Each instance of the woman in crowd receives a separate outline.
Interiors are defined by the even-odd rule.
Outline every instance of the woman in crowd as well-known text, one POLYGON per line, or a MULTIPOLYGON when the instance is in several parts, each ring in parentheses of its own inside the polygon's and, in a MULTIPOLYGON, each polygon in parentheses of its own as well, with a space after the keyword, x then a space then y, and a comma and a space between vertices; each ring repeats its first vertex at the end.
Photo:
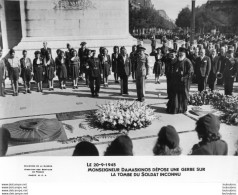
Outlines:
POLYGON ((70 64, 71 70, 71 74, 73 81, 73 89, 76 89, 74 88, 78 89, 78 82, 79 74, 80 64, 80 60, 78 56, 77 55, 77 51, 73 49, 72 51, 71 49, 71 55, 70 64))
POLYGON ((13 96, 18 96, 19 91, 18 86, 19 77, 21 73, 20 72, 20 60, 15 56, 15 52, 12 48, 9 53, 10 55, 10 56, 7 60, 7 65, 9 72, 9 78, 11 81, 11 83, 13 91, 13 96))
POLYGON ((27 57, 27 51, 25 50, 23 50, 23 58, 20 59, 21 69, 21 76, 23 80, 25 89, 24 93, 26 94, 27 93, 31 93, 30 86, 30 82, 32 78, 33 72, 33 68, 32 64, 31 59, 27 57))
POLYGON ((114 52, 112 55, 112 71, 114 74, 115 83, 119 83, 118 78, 118 60, 119 52, 119 48, 118 46, 114 46, 113 50, 114 52))
POLYGON ((67 75, 66 60, 64 56, 64 52, 62 51, 60 51, 58 56, 55 61, 56 67, 57 77, 58 75, 60 85, 60 89, 66 89, 66 83, 67 75))
POLYGON ((85 141, 83 141, 77 144, 73 153, 73 156, 99 156, 99 153, 95 145, 92 143, 85 141))
POLYGON ((164 65, 164 61, 163 63, 162 58, 163 57, 162 52, 160 48, 157 48, 157 53, 155 55, 155 61, 153 69, 153 74, 155 74, 155 84, 160 84, 159 77, 161 74, 162 76, 162 69, 164 65))
POLYGON ((177 132, 173 126, 167 125, 169 126, 166 126, 162 127, 158 134, 158 138, 153 150, 154 155, 180 155, 182 151, 179 145, 180 141, 179 136, 177 132))
POLYGON ((107 147, 105 154, 105 156, 133 156, 133 147, 132 140, 126 135, 122 135, 118 137, 107 147))
POLYGON ((55 63, 52 57, 51 53, 47 53, 45 60, 46 60, 45 64, 46 68, 46 77, 48 81, 49 87, 49 91, 54 90, 53 80, 56 74, 56 68, 55 63))
POLYGON ((196 124, 196 129, 195 129, 198 135, 198 137, 201 141, 197 144, 194 145, 191 152, 191 155, 227 155, 228 153, 228 147, 226 142, 222 140, 221 141, 221 136, 219 132, 220 126, 220 122, 217 116, 216 116, 212 114, 207 114, 199 119, 196 124))
POLYGON ((103 75, 104 85, 106 87, 108 87, 108 76, 110 75, 110 71, 111 65, 110 55, 108 55, 108 50, 105 48, 102 49, 102 54, 101 54, 99 59, 101 63, 102 71, 103 75))
POLYGON ((42 57, 41 59, 41 55, 40 51, 36 51, 35 54, 35 59, 33 60, 33 64, 34 78, 35 82, 36 80, 37 86, 37 92, 43 92, 42 83, 43 79, 43 75, 45 74, 43 67, 43 63, 44 64, 42 57))

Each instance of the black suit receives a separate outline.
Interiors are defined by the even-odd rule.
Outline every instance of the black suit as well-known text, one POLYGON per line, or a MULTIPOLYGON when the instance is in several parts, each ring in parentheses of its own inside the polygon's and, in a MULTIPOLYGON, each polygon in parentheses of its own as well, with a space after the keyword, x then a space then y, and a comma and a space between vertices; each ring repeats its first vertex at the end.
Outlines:
POLYGON ((200 92, 204 90, 205 89, 206 89, 207 80, 210 73, 211 67, 211 61, 209 57, 205 56, 205 57, 202 58, 204 59, 198 58, 198 60, 196 62, 196 70, 197 68, 196 74, 198 75, 196 75, 198 79, 198 91, 200 92))
POLYGON ((80 59, 80 74, 85 73, 86 69, 86 63, 88 56, 88 49, 85 48, 84 50, 81 48, 79 48, 78 53, 78 55, 80 59))
POLYGON ((121 94, 127 94, 128 92, 128 78, 131 72, 131 64, 130 59, 126 53, 125 57, 121 55, 119 55, 118 60, 118 76, 120 77, 121 81, 121 94))
POLYGON ((234 78, 236 77, 238 68, 238 63, 237 59, 233 58, 228 59, 227 57, 226 60, 224 71, 223 73, 224 79, 224 83, 225 95, 232 95, 233 89, 234 78))
POLYGON ((44 60, 48 54, 53 54, 51 52, 51 48, 41 48, 41 56, 43 59, 44 60))
POLYGON ((98 58, 89 58, 87 61, 87 63, 89 67, 88 73, 89 75, 89 83, 92 95, 97 94, 99 93, 101 80, 101 70, 102 72, 101 64, 98 58))
POLYGON ((208 82, 209 88, 213 91, 215 87, 216 75, 218 71, 218 66, 219 58, 218 56, 212 57, 212 56, 210 57, 211 61, 211 70, 208 78, 208 82))

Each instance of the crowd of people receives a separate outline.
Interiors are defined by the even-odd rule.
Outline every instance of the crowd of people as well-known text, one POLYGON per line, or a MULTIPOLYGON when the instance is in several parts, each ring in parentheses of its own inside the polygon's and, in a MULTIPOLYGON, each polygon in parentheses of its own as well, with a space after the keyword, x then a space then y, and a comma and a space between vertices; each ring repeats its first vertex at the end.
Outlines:
POLYGON ((78 88, 78 81, 80 78, 86 81, 85 83, 91 90, 92 97, 98 97, 101 84, 103 84, 106 88, 109 86, 108 81, 108 77, 113 71, 115 83, 119 83, 119 79, 120 77, 121 89, 121 95, 129 95, 128 90, 128 77, 132 74, 133 81, 136 82, 138 98, 138 101, 144 101, 145 82, 145 78, 148 74, 148 57, 145 53, 145 48, 140 45, 134 46, 129 56, 125 47, 114 46, 112 55, 108 55, 108 50, 104 47, 100 47, 98 56, 96 56, 96 50, 93 50, 86 47, 86 42, 82 42, 80 47, 77 52, 69 43, 67 46, 67 51, 65 52, 59 49, 56 51, 57 56, 54 60, 52 57, 52 53, 51 48, 47 47, 47 42, 44 42, 41 50, 35 52, 35 57, 32 61, 27 55, 27 51, 23 50, 22 54, 24 56, 20 59, 15 55, 15 51, 11 49, 7 58, 2 58, 2 51, 0 51, 0 76, 1 80, 0 91, 0 96, 5 96, 5 80, 7 74, 11 82, 14 97, 19 95, 19 77, 22 77, 25 89, 22 93, 31 93, 31 79, 35 81, 37 88, 37 92, 43 92, 43 82, 47 82, 49 91, 54 91, 54 78, 58 76, 59 86, 61 90, 66 89, 66 81, 71 81, 73 90, 78 88))
POLYGON ((173 48, 168 48, 167 38, 163 36, 163 46, 156 48, 156 44, 152 40, 152 52, 150 55, 155 57, 155 63, 153 68, 153 72, 155 75, 155 82, 160 84, 159 77, 165 73, 167 80, 167 90, 168 98, 167 111, 173 114, 186 112, 191 83, 197 84, 199 93, 205 90, 208 88, 213 92, 217 85, 224 85, 225 95, 232 95, 234 82, 238 80, 237 74, 238 70, 238 47, 237 49, 238 41, 238 37, 234 36, 229 38, 223 35, 217 36, 210 36, 199 37, 197 43, 192 45, 187 41, 178 48, 178 38, 175 37, 173 43, 173 48))
MULTIPOLYGON (((222 140, 219 132, 220 128, 220 122, 217 116, 211 114, 207 114, 199 119, 196 123, 196 131, 198 136, 199 142, 192 147, 190 153, 187 155, 228 155, 228 146, 226 142, 222 140)), ((180 139, 179 135, 176 130, 173 126, 168 125, 161 128, 158 134, 157 140, 153 148, 153 153, 155 156, 164 155, 182 155, 182 149, 180 146, 180 139)), ((131 138, 127 135, 121 135, 111 142, 108 146, 106 150, 103 155, 106 156, 133 156, 133 142, 131 138)), ((85 141, 81 141, 76 145, 72 155, 75 156, 99 156, 99 152, 97 148, 93 143, 85 141)), ((10 136, 9 132, 5 129, 1 129, 0 134, 0 156, 4 156, 7 154, 8 146, 8 141, 10 140, 10 136)), ((238 155, 238 151, 234 155, 238 155)))

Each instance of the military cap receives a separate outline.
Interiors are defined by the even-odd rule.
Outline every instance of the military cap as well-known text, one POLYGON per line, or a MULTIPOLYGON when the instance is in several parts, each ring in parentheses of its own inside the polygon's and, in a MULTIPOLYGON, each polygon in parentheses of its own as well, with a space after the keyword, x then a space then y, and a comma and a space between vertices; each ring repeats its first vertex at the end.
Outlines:
POLYGON ((147 49, 141 46, 140 46, 136 48, 139 50, 145 50, 147 49))
POLYGON ((187 51, 187 49, 185 48, 180 47, 179 49, 179 53, 180 52, 186 53, 187 51))
POLYGON ((169 49, 169 53, 177 53, 177 51, 173 49, 169 49))
POLYGON ((81 45, 83 46, 87 44, 86 42, 85 42, 81 42, 80 46, 81 45))

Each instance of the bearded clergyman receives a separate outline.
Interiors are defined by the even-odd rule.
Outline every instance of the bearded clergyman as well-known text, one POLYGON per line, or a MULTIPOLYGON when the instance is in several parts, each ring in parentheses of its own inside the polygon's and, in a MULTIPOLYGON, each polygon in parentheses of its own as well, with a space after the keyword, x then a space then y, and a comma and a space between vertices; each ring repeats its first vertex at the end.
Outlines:
POLYGON ((169 100, 167 104, 167 112, 173 114, 181 113, 185 113, 187 110, 188 101, 189 93, 189 89, 191 78, 190 80, 192 73, 193 75, 193 67, 191 62, 187 57, 186 59, 186 54, 187 50, 184 48, 179 48, 178 59, 177 63, 172 64, 169 71, 172 79, 171 80, 171 84, 169 100))

